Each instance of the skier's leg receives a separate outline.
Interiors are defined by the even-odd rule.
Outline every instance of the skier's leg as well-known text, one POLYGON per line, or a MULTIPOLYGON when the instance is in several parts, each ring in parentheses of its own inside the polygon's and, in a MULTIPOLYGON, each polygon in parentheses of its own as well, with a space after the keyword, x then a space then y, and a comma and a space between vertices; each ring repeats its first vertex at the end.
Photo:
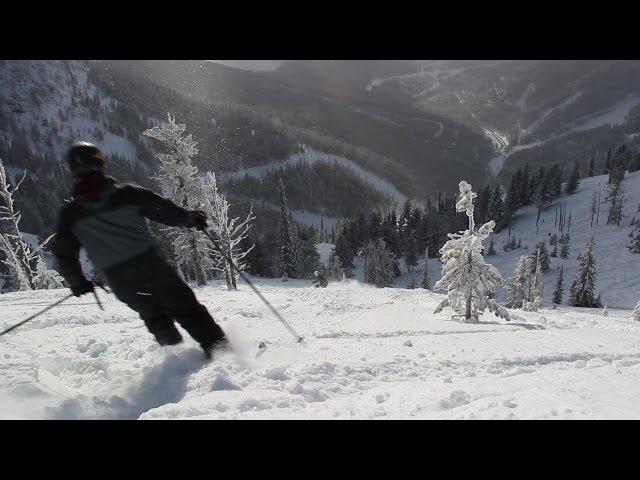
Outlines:
POLYGON ((146 325, 149 332, 153 334, 157 342, 161 345, 175 345, 183 341, 180 333, 177 329, 172 318, 165 314, 139 312, 146 325))
POLYGON ((160 345, 174 345, 182 342, 182 337, 176 327, 172 317, 163 311, 153 284, 154 273, 147 260, 148 255, 144 255, 131 262, 111 268, 105 272, 110 287, 117 298, 139 314, 149 331, 160 345))
POLYGON ((165 267, 158 279, 159 284, 154 286, 159 288, 162 307, 166 313, 176 319, 180 324, 206 351, 226 337, 224 333, 211 316, 204 305, 199 303, 190 287, 181 280, 174 270, 165 263, 165 267))

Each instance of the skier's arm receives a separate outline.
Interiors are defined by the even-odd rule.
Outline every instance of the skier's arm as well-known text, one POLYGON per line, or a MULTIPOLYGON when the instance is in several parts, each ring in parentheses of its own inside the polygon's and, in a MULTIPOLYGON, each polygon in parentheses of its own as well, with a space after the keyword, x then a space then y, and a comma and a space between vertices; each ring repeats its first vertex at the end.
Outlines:
POLYGON ((63 214, 60 219, 57 232, 51 243, 51 250, 57 261, 60 272, 72 289, 84 285, 88 282, 83 272, 79 259, 79 255, 81 244, 71 230, 65 223, 63 214))
POLYGON ((193 217, 190 211, 180 207, 168 199, 151 191, 141 187, 133 185, 128 185, 127 187, 134 197, 134 201, 139 207, 142 215, 151 220, 156 222, 175 227, 189 227, 194 226, 193 217))

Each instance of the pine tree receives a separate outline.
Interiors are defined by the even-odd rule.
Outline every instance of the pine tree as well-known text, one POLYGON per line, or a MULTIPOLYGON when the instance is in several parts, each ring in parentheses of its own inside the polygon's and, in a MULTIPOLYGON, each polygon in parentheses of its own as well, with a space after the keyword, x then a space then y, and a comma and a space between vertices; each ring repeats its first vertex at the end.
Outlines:
POLYGON ((623 199, 624 195, 623 188, 620 182, 614 182, 609 185, 609 191, 607 199, 610 203, 607 220, 607 225, 620 225, 622 215, 623 199))
POLYGON ((542 261, 542 257, 541 248, 538 248, 535 263, 535 268, 528 301, 526 306, 528 311, 536 311, 541 305, 543 300, 542 261))
POLYGON ((345 231, 338 235, 336 242, 335 252, 344 268, 348 270, 353 267, 354 251, 350 243, 347 235, 345 231))
POLYGON ((593 249, 594 243, 592 238, 587 245, 586 250, 578 257, 579 267, 578 275, 571 285, 569 302, 572 306, 594 308, 602 306, 595 296, 596 274, 596 262, 593 253, 593 249))
MULTIPOLYGON (((191 134, 184 136, 186 125, 175 123, 175 116, 167 114, 168 122, 144 131, 143 135, 156 139, 164 145, 166 152, 156 155, 160 164, 156 179, 160 184, 164 195, 183 208, 190 210, 199 209, 208 210, 204 184, 198 174, 198 169, 192 163, 192 158, 198 154, 197 143, 193 138, 191 134)), ((191 229, 187 230, 175 228, 169 230, 174 242, 175 255, 178 262, 187 264, 194 272, 197 285, 202 287, 207 281, 206 270, 213 265, 209 253, 211 246, 211 241, 201 232, 191 229)))
POLYGON ((296 278, 296 260, 294 244, 293 231, 291 221, 291 216, 288 207, 285 186, 281 177, 279 181, 280 197, 280 260, 281 276, 284 278, 296 278))
POLYGON ((508 279, 506 287, 508 295, 508 300, 506 305, 511 308, 522 308, 527 300, 529 293, 531 262, 530 256, 524 255, 520 257, 515 269, 514 276, 508 279))
POLYGON ((596 158, 592 157, 589 164, 588 175, 588 177, 593 177, 595 174, 595 159, 596 158))
POLYGON ((415 237, 413 233, 410 233, 406 242, 406 247, 405 264, 407 268, 408 272, 412 272, 418 261, 417 243, 415 237))
POLYGON ((414 276, 412 276, 411 279, 410 283, 408 284, 407 289, 413 289, 417 288, 417 284, 416 280, 414 276))
POLYGON ((422 288, 425 289, 431 290, 429 273, 428 268, 428 250, 425 250, 425 263, 424 268, 423 277, 421 285, 422 288))
POLYGON ((496 286, 502 284, 502 277, 493 265, 486 264, 482 255, 483 248, 483 242, 493 231, 495 224, 493 220, 483 225, 479 230, 475 229, 473 200, 477 196, 472 190, 472 186, 465 181, 461 181, 459 185, 459 199, 456 205, 456 212, 465 212, 468 218, 468 229, 458 234, 448 233, 450 240, 440 249, 442 265, 442 277, 434 286, 434 290, 447 289, 447 297, 436 309, 435 313, 440 312, 445 306, 449 306, 457 313, 464 316, 467 321, 477 322, 480 315, 486 308, 508 319, 508 313, 502 307, 498 307, 489 297, 494 293, 496 286))
POLYGON ((572 173, 566 185, 566 194, 572 194, 576 192, 579 185, 580 176, 579 173, 579 167, 578 162, 576 162, 572 173))
POLYGON ((631 253, 640 254, 640 204, 638 210, 638 217, 633 220, 632 225, 633 228, 630 234, 631 240, 627 247, 631 253))
POLYGON ((565 259, 569 257, 570 251, 569 242, 570 244, 570 238, 569 234, 563 234, 560 239, 561 248, 560 251, 560 258, 565 259))
POLYGON ((563 296, 563 268, 561 265, 559 272, 555 285, 554 289, 552 302, 555 304, 561 304, 563 296))
POLYGON ((344 269, 342 265, 339 257, 336 253, 336 249, 333 248, 330 255, 329 260, 328 272, 329 280, 341 282, 344 278, 344 269))
POLYGON ((363 252, 365 257, 364 274, 364 281, 375 285, 379 288, 391 286, 395 276, 393 254, 387 247, 383 239, 379 238, 378 239, 369 241, 364 247, 363 252))
POLYGON ((49 269, 47 266, 42 254, 37 256, 35 275, 33 279, 34 289, 52 289, 63 288, 64 284, 64 280, 55 269, 49 269))
MULTIPOLYGON (((544 241, 537 244, 535 248, 535 253, 531 255, 533 255, 535 259, 539 252, 540 256, 540 260, 542 272, 548 271, 550 267, 550 258, 547 250, 546 243, 544 241)), ((535 270, 536 266, 536 262, 534 261, 533 269, 535 270)))

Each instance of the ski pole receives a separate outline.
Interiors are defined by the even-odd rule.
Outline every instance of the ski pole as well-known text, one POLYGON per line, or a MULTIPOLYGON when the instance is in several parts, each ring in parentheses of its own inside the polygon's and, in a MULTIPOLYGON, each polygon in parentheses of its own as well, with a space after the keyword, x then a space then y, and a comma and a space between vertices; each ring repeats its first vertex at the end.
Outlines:
POLYGON ((245 283, 247 283, 254 292, 267 306, 276 317, 296 339, 298 343, 302 342, 304 340, 286 321, 282 316, 272 305, 243 273, 226 253, 221 250, 216 241, 208 231, 204 232, 217 247, 218 251, 222 254, 232 267, 239 275, 245 283))
POLYGON ((69 295, 61 299, 37 313, 33 315, 13 326, 1 332, 0 331, 0 336, 1 336, 7 333, 29 321, 33 319, 51 309, 65 301, 74 296, 74 294, 69 294, 69 295))
POLYGON ((95 299, 99 308, 103 311, 104 311, 104 308, 99 298, 95 289, 94 288, 93 292, 95 299))

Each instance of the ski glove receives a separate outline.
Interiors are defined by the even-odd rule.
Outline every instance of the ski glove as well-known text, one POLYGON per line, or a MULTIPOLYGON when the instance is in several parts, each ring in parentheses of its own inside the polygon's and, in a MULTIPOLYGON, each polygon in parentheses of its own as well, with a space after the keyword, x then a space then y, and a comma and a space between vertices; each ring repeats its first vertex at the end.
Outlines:
POLYGON ((80 284, 70 286, 72 292, 74 296, 79 297, 82 295, 89 293, 94 292, 94 286, 92 282, 84 279, 84 282, 80 284))
POLYGON ((205 212, 200 210, 189 211, 189 215, 193 228, 194 226, 197 230, 204 231, 208 228, 207 221, 207 216, 205 212))

